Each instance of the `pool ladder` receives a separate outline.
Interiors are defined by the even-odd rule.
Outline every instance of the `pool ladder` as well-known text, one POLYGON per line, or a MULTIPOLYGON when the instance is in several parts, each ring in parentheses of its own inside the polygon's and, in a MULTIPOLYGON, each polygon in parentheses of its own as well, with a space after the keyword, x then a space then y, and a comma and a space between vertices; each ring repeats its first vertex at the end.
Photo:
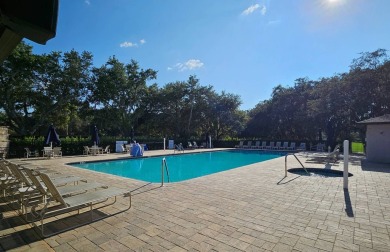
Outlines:
POLYGON ((167 175, 168 181, 169 184, 170 180, 169 171, 166 160, 165 158, 162 159, 161 172, 161 186, 165 185, 164 184, 164 167, 167 175))
POLYGON ((294 156, 297 161, 299 162, 302 167, 306 172, 306 173, 310 174, 309 173, 306 169, 302 163, 297 157, 294 153, 287 153, 285 157, 285 177, 287 177, 287 157, 290 155, 294 156))

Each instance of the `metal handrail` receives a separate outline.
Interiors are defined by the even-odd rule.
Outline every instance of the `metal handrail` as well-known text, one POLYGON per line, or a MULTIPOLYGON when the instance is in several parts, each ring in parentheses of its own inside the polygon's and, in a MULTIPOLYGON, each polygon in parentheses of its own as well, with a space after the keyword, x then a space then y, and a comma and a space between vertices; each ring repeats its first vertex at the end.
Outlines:
POLYGON ((298 162, 299 162, 302 167, 306 172, 306 173, 310 174, 309 173, 306 169, 302 163, 296 156, 294 153, 288 153, 287 155, 286 153, 285 160, 285 177, 287 177, 287 157, 290 155, 294 156, 298 162))
POLYGON ((167 174, 168 182, 169 183, 170 181, 169 170, 167 164, 167 163, 165 158, 162 159, 161 172, 161 186, 165 185, 164 184, 164 166, 167 174))

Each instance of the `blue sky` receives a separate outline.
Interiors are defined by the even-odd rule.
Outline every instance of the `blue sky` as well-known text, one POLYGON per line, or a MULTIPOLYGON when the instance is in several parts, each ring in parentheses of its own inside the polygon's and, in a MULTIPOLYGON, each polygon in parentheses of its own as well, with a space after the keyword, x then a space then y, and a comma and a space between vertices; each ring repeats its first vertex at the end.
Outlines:
POLYGON ((379 48, 390 49, 390 14, 390 1, 386 0, 109 0, 60 0, 57 35, 44 46, 29 42, 34 48, 34 53, 47 53, 51 51, 90 51, 94 57, 94 65, 100 67, 114 54, 122 63, 129 63, 131 59, 136 60, 143 69, 150 68, 158 71, 157 79, 152 82, 162 86, 170 82, 186 81, 190 75, 196 75, 202 86, 211 85, 219 92, 224 91, 239 95, 243 102, 241 109, 251 109, 262 100, 269 99, 273 88, 277 85, 292 86, 297 78, 306 77, 312 80, 348 71, 353 58, 358 58, 360 52, 374 51, 379 48))

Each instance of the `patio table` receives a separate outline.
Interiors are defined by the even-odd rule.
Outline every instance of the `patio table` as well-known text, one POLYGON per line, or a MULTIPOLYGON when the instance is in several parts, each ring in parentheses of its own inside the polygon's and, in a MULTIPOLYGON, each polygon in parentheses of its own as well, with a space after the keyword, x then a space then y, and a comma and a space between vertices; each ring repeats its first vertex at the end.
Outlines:
POLYGON ((94 155, 98 155, 98 154, 102 153, 103 148, 98 146, 93 146, 89 148, 93 156, 94 155))
POLYGON ((53 149, 49 147, 44 147, 43 151, 42 149, 43 155, 43 157, 47 157, 48 158, 53 157, 53 149))

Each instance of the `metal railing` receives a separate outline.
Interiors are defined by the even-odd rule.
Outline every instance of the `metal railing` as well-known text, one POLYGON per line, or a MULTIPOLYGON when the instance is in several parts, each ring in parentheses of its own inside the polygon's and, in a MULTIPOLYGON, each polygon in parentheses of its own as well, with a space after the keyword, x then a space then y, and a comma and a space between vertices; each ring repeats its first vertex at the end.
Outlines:
POLYGON ((309 173, 306 169, 302 163, 296 156, 294 153, 288 153, 287 155, 286 153, 285 160, 285 177, 287 177, 287 157, 290 155, 294 156, 297 161, 299 162, 302 167, 306 172, 306 173, 310 174, 309 173))
POLYGON ((166 172, 167 173, 168 183, 170 182, 169 170, 167 164, 166 159, 164 158, 162 159, 161 172, 161 186, 165 185, 164 184, 164 167, 166 172))

